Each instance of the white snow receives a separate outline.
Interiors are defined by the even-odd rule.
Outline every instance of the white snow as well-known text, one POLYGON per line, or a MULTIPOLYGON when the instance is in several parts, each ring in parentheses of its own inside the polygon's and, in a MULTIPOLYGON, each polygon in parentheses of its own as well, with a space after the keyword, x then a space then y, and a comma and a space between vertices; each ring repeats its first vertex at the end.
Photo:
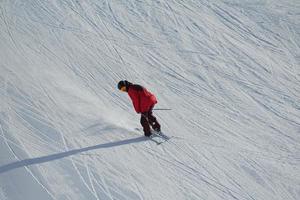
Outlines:
POLYGON ((217 200, 300 200, 300 0, 254 0, 249 1, 225 0, 221 1, 211 0, 127 0, 0 0, 0 200, 42 200, 145 199, 161 200, 188 199, 217 200), (159 146, 144 138, 142 132, 135 129, 140 127, 139 120, 127 95, 117 90, 116 83, 123 79, 143 85, 156 95, 159 102, 155 108, 171 108, 171 111, 155 111, 165 134, 177 137, 159 146))

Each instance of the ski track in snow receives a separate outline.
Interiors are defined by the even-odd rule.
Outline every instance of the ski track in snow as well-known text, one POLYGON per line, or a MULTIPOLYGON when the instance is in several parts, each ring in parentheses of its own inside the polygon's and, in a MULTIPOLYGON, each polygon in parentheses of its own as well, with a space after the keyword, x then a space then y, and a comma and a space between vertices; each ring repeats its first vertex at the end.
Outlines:
POLYGON ((293 0, 282 2, 276 0, 252 1, 227 0, 223 1, 159 0, 154 1, 88 0, 23 1, 3 0, 0 4, 0 192, 0 198, 9 200, 26 199, 175 199, 296 200, 300 199, 300 16, 300 2, 293 0), (173 109, 169 111, 155 111, 165 134, 175 137, 160 146, 143 137, 141 132, 134 129, 139 126, 139 116, 134 113, 131 103, 126 94, 117 91, 116 84, 123 78, 143 85, 157 95, 159 103, 157 107, 173 109))

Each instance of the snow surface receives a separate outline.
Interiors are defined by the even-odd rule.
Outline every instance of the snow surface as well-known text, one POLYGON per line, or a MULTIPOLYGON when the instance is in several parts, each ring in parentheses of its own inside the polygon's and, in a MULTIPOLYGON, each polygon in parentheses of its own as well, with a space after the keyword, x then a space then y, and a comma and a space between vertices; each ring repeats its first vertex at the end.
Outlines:
POLYGON ((0 200, 43 200, 142 199, 165 200, 170 199, 233 200, 300 200, 300 0, 275 0, 116 0, 0 0, 0 200), (165 134, 177 137, 159 146, 143 137, 142 132, 135 129, 140 127, 139 120, 127 95, 117 90, 116 85, 123 78, 143 85, 156 94, 159 102, 156 108, 171 108, 171 111, 155 111, 165 134))

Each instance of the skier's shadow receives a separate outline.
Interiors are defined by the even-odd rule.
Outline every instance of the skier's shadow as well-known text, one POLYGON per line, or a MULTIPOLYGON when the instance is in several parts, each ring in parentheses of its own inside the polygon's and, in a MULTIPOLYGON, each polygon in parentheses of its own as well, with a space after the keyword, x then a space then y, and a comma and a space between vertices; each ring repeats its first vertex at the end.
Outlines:
POLYGON ((133 138, 119 141, 102 144, 87 147, 79 149, 76 149, 60 153, 45 156, 34 158, 21 160, 1 166, 0 167, 0 174, 9 171, 19 168, 36 164, 39 164, 56 160, 71 156, 73 155, 82 153, 87 151, 99 149, 108 148, 125 145, 133 143, 143 142, 143 141, 147 140, 145 136, 141 136, 139 137, 133 138))

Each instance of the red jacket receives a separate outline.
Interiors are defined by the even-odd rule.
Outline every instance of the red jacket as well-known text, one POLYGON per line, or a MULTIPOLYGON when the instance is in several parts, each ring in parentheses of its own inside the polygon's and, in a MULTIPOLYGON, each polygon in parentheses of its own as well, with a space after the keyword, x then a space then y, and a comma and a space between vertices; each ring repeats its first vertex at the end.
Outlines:
POLYGON ((157 101, 156 97, 145 88, 139 85, 133 85, 130 85, 128 89, 128 94, 131 99, 136 112, 139 113, 148 112, 152 106, 154 106, 157 102, 157 101))

